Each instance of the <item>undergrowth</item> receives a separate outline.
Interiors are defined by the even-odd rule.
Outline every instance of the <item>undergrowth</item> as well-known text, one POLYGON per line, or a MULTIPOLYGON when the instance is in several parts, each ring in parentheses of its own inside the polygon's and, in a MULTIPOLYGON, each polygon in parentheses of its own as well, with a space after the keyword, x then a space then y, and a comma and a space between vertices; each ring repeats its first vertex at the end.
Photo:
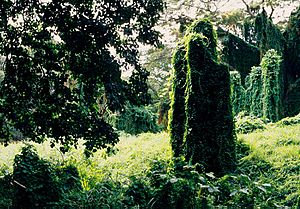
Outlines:
MULTIPOLYGON (((35 174, 30 176, 38 179, 31 179, 33 191, 37 191, 39 196, 44 183, 48 184, 50 180, 55 183, 59 191, 57 202, 51 202, 51 208, 199 208, 214 208, 218 207, 239 208, 299 208, 300 185, 299 181, 300 171, 300 123, 288 126, 275 124, 266 126, 266 130, 238 135, 237 155, 239 159, 238 169, 233 173, 217 179, 212 173, 204 173, 200 165, 192 166, 179 159, 172 159, 170 146, 167 133, 151 134, 142 134, 138 136, 123 135, 117 146, 108 150, 97 151, 90 159, 85 158, 82 147, 62 155, 56 148, 50 149, 48 143, 41 145, 35 145, 39 157, 35 156, 26 165, 34 166, 39 165, 50 172, 52 180, 43 178, 35 174), (71 179, 81 180, 79 185, 71 179), (69 172, 74 173, 70 176, 62 175, 69 172)), ((15 143, 6 147, 0 146, 1 159, 0 168, 0 208, 11 208, 15 200, 11 198, 17 193, 14 189, 13 167, 14 156, 19 153, 22 143, 15 143)), ((33 169, 28 167, 29 174, 33 169)), ((44 197, 37 196, 40 201, 44 197)))

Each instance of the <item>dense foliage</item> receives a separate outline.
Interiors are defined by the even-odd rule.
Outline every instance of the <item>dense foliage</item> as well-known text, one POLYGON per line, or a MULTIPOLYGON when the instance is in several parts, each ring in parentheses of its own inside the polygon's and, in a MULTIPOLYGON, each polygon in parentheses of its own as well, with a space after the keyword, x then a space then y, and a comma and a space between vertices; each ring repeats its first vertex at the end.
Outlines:
POLYGON ((240 73, 237 71, 230 71, 230 82, 231 94, 231 98, 232 110, 233 116, 236 116, 237 114, 245 109, 245 90, 242 84, 241 79, 240 73))
POLYGON ((280 30, 277 26, 273 24, 272 20, 270 20, 265 10, 263 8, 263 11, 259 14, 257 16, 255 20, 255 31, 256 35, 257 43, 256 43, 260 50, 261 58, 263 57, 268 50, 272 49, 276 50, 279 54, 283 54, 285 47, 285 40, 280 30))
POLYGON ((299 34, 300 28, 300 6, 296 11, 291 14, 287 27, 287 28, 284 34, 287 42, 287 49, 285 53, 286 64, 287 72, 288 79, 293 81, 299 78, 300 72, 300 63, 299 59, 300 47, 300 38, 299 34))
MULTIPOLYGON (((142 134, 138 136, 122 136, 117 146, 118 151, 113 155, 109 155, 104 151, 99 151, 92 157, 88 159, 83 155, 83 147, 63 155, 56 149, 50 149, 48 143, 36 145, 39 155, 39 159, 50 159, 52 163, 47 163, 52 169, 56 167, 60 168, 63 161, 67 165, 71 164, 78 167, 81 187, 74 183, 72 189, 65 189, 58 202, 52 203, 50 208, 72 208, 76 209, 85 208, 181 208, 183 203, 187 208, 237 208, 241 207, 248 208, 274 208, 279 207, 296 208, 300 207, 299 175, 300 170, 298 157, 300 149, 299 132, 300 124, 292 124, 288 126, 282 124, 278 126, 266 125, 264 130, 246 134, 239 134, 237 146, 238 167, 234 174, 225 175, 219 178, 210 173, 205 173, 197 166, 193 166, 179 159, 172 159, 171 147, 165 138, 169 136, 165 133, 153 134, 142 134)), ((12 198, 14 197, 13 182, 11 175, 13 164, 10 160, 19 150, 22 145, 16 143, 5 147, 0 145, 2 160, 0 164, 0 208, 12 208, 12 198)), ((67 185, 59 188, 70 188, 65 182, 72 180, 79 181, 78 176, 62 177, 59 174, 56 178, 59 185, 67 185)), ((55 173, 67 175, 74 172, 74 166, 71 170, 65 167, 55 173)), ((30 165, 37 165, 34 157, 30 165)), ((28 182, 34 182, 30 175, 28 182)))
POLYGON ((227 67, 218 63, 218 56, 216 52, 216 34, 211 23, 207 19, 199 20, 192 24, 184 40, 184 49, 179 48, 175 53, 174 58, 174 68, 175 80, 173 80, 173 89, 172 108, 170 114, 170 134, 172 146, 175 150, 175 157, 182 152, 186 159, 194 164, 198 163, 203 164, 206 170, 221 174, 232 171, 235 167, 235 138, 233 130, 233 124, 230 99, 230 75, 227 67), (185 123, 184 135, 183 136, 182 129, 177 129, 185 123), (183 105, 184 99, 185 95, 185 114, 183 105), (187 81, 184 82, 185 76, 187 81), (187 76, 185 74, 187 68, 187 76))
POLYGON ((76 145, 79 138, 84 138, 87 151, 92 151, 117 142, 118 138, 112 127, 103 120, 102 109, 107 106, 111 111, 121 109, 127 100, 134 104, 140 105, 149 101, 146 82, 148 74, 140 65, 138 59, 138 43, 158 45, 159 33, 152 29, 159 18, 165 4, 160 0, 149 0, 121 1, 117 0, 97 1, 89 0, 71 1, 37 1, 33 0, 23 1, 4 0, 0 5, 0 54, 4 59, 4 68, 5 76, 0 89, 0 137, 7 140, 11 139, 11 129, 15 128, 23 133, 24 137, 39 142, 43 141, 46 136, 52 138, 54 142, 60 142, 62 151, 66 151, 70 146, 76 145), (121 70, 135 68, 128 82, 121 79, 121 70))
POLYGON ((171 101, 169 116, 169 123, 170 139, 172 147, 173 152, 175 157, 179 157, 183 152, 183 142, 185 127, 186 118, 185 107, 185 90, 187 71, 187 63, 185 58, 186 54, 186 50, 184 45, 180 44, 176 49, 173 56, 173 63, 172 86, 172 90, 170 95, 171 101))
POLYGON ((252 115, 248 115, 244 112, 240 112, 235 118, 235 131, 238 133, 246 134, 258 130, 264 130, 266 127, 266 123, 260 118, 256 117, 252 115))
POLYGON ((222 50, 222 60, 234 69, 238 71, 241 75, 242 82, 244 85, 246 76, 250 73, 251 69, 252 66, 256 66, 259 65, 260 61, 260 54, 259 50, 256 46, 249 44, 240 38, 228 32, 227 33, 219 29, 218 34, 220 34, 220 39, 223 46, 224 46, 222 50))
POLYGON ((187 58, 188 66, 186 98, 186 123, 184 139, 186 146, 186 158, 193 163, 199 163, 203 164, 207 171, 212 171, 219 175, 232 171, 235 167, 235 138, 233 128, 233 124, 230 99, 230 77, 227 67, 218 64, 211 56, 210 51, 207 47, 208 38, 200 35, 192 34, 187 38, 187 58))
POLYGON ((261 67, 252 67, 250 74, 246 77, 246 85, 245 104, 246 110, 250 113, 248 114, 258 117, 262 117, 262 90, 263 86, 262 81, 262 72, 261 67))
POLYGON ((283 84, 282 79, 282 70, 281 61, 282 63, 281 56, 274 50, 272 49, 267 51, 261 62, 262 74, 263 85, 262 94, 262 106, 263 118, 266 118, 273 122, 277 121, 282 118, 283 113, 282 108, 282 88, 283 84))
POLYGON ((14 195, 12 204, 14 208, 22 209, 33 208, 48 208, 53 207, 54 203, 59 201, 64 192, 68 192, 73 189, 82 189, 79 179, 79 174, 76 168, 71 165, 64 167, 55 167, 45 160, 40 158, 34 149, 31 145, 23 147, 21 153, 15 156, 14 163, 14 167, 11 182, 13 186, 12 190, 14 195))
POLYGON ((129 104, 126 107, 116 119, 116 128, 130 134, 138 134, 146 132, 152 132, 154 133, 159 131, 160 129, 157 123, 157 116, 156 114, 152 112, 150 108, 146 106, 133 106, 129 104))
POLYGON ((286 30, 284 34, 287 42, 287 48, 284 55, 285 70, 284 77, 285 84, 286 100, 286 115, 293 116, 297 114, 300 110, 300 95, 299 91, 300 87, 300 78, 299 80, 300 72, 300 63, 299 59, 300 49, 300 38, 299 34, 300 28, 300 6, 295 12, 291 14, 286 30))

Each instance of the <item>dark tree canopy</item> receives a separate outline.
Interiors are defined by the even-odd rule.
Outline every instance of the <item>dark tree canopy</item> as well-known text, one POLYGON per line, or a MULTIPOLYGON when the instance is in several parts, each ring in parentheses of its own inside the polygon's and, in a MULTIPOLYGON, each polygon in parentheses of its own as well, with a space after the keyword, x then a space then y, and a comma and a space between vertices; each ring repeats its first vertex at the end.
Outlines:
POLYGON ((145 81, 149 73, 139 66, 138 55, 138 41, 144 44, 159 45, 159 33, 153 29, 164 7, 162 0, 136 0, 132 1, 118 0, 66 0, 62 1, 54 0, 45 1, 27 0, 22 1, 2 0, 0 6, 0 55, 5 58, 5 77, 0 87, 0 138, 8 140, 12 137, 11 130, 18 129, 27 137, 34 141, 41 142, 46 136, 54 139, 53 142, 61 142, 65 151, 71 144, 76 146, 78 138, 84 138, 87 150, 92 151, 98 148, 105 148, 107 144, 113 144, 117 142, 117 135, 109 124, 105 122, 100 110, 104 102, 112 110, 118 110, 122 108, 126 100, 130 100, 133 104, 140 104, 148 102, 149 98, 145 81), (121 70, 135 68, 128 82, 121 79, 121 70))

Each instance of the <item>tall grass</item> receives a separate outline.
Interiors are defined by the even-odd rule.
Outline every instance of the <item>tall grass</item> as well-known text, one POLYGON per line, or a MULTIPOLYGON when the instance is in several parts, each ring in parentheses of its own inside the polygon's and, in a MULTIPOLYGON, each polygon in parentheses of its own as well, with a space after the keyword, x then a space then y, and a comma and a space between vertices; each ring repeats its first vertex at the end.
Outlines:
MULTIPOLYGON (((164 133, 155 134, 149 133, 145 133, 137 136, 125 135, 121 135, 119 143, 108 152, 105 150, 98 150, 91 158, 86 158, 83 151, 82 141, 81 140, 78 149, 72 149, 68 152, 64 154, 59 151, 58 147, 50 148, 50 142, 44 142, 43 144, 29 143, 34 145, 37 149, 38 154, 43 158, 46 159, 55 164, 72 164, 78 167, 81 177, 86 181, 100 181, 105 178, 109 178, 120 181, 125 181, 130 176, 142 176, 149 168, 151 163, 156 160, 170 161, 171 157, 171 147, 168 138, 168 134, 164 133)), ((0 144, 0 154, 1 158, 0 165, 1 170, 7 170, 7 172, 12 171, 12 168, 14 156, 18 153, 25 144, 21 142, 17 143, 12 143, 5 147, 0 144)))
MULTIPOLYGON (((300 123, 295 125, 285 126, 267 125, 266 129, 247 134, 238 134, 238 142, 244 147, 249 147, 249 150, 245 149, 239 149, 240 155, 238 168, 235 175, 247 175, 254 184, 261 185, 266 185, 270 189, 267 201, 272 201, 273 207, 288 207, 295 208, 299 207, 300 195, 300 123)), ((122 184, 127 184, 133 175, 137 179, 142 178, 148 173, 154 161, 166 162, 170 162, 172 157, 171 147, 169 143, 169 137, 167 133, 162 133, 154 134, 146 133, 136 136, 122 135, 118 144, 108 152, 104 150, 98 151, 91 157, 87 159, 84 155, 82 144, 77 150, 73 149, 69 152, 65 154, 60 153, 58 148, 50 148, 49 141, 42 144, 35 144, 39 155, 57 165, 64 164, 73 164, 78 168, 81 178, 81 182, 85 192, 97 187, 97 182, 106 182, 104 181, 119 182, 122 184)), ((24 144, 20 142, 10 144, 6 147, 0 144, 0 177, 6 172, 11 172, 13 163, 14 156, 19 152, 24 144)), ((260 192, 264 193, 264 189, 260 192)))

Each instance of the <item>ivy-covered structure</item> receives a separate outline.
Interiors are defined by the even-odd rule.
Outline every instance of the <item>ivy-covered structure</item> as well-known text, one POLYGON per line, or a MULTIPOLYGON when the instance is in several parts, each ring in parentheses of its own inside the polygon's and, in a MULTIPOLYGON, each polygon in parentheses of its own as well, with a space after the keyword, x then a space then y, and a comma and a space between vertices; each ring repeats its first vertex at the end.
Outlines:
POLYGON ((298 114, 300 111, 300 90, 299 92, 300 86, 300 48, 300 6, 298 10, 291 14, 286 30, 284 34, 285 38, 287 42, 287 46, 284 55, 284 65, 286 70, 284 74, 285 88, 285 103, 286 107, 285 114, 288 116, 292 116, 298 114))
POLYGON ((204 165, 205 170, 214 172, 218 175, 233 171, 236 165, 234 124, 231 111, 230 92, 230 77, 228 67, 219 63, 216 47, 216 34, 211 23, 205 19, 194 22, 184 40, 184 48, 178 47, 173 57, 174 69, 172 99, 170 115, 170 128, 171 140, 175 157, 182 152, 186 160, 194 164, 197 163, 204 165), (179 113, 182 113, 183 107, 181 102, 185 95, 185 117, 182 121, 183 114, 181 114, 181 121, 178 120, 179 113), (184 135, 181 139, 182 129, 174 130, 181 125, 185 121, 184 135), (177 82, 184 77, 184 72, 187 72, 185 83, 177 82), (176 90, 177 87, 181 87, 185 84, 185 92, 182 92, 180 88, 176 90))
POLYGON ((259 48, 246 42, 242 39, 234 35, 229 32, 225 31, 220 28, 218 28, 218 33, 220 41, 223 46, 222 53, 222 61, 229 65, 232 68, 239 72, 241 76, 242 84, 244 84, 246 76, 250 73, 252 65, 253 66, 258 66, 260 62, 260 53, 259 48))
POLYGON ((262 82, 262 74, 261 67, 252 67, 250 74, 246 77, 246 84, 245 103, 245 110, 247 110, 248 111, 250 115, 257 117, 262 117, 262 91, 263 87, 262 82))
POLYGON ((244 40, 232 34, 221 29, 218 29, 218 33, 222 47, 222 61, 228 65, 230 70, 236 70, 241 73, 242 85, 245 85, 246 92, 245 103, 246 103, 245 110, 256 116, 261 117, 263 116, 262 109, 262 102, 257 101, 264 99, 258 95, 263 94, 263 82, 258 77, 262 76, 258 74, 261 68, 251 68, 255 66, 259 66, 263 58, 268 51, 272 49, 277 51, 278 55, 282 56, 283 62, 280 68, 281 73, 279 74, 281 85, 281 107, 279 111, 281 112, 281 117, 297 115, 300 111, 300 93, 299 89, 300 69, 300 6, 298 10, 291 14, 286 30, 284 34, 281 31, 271 20, 264 9, 258 14, 254 20, 249 20, 245 21, 243 33, 244 40))
POLYGON ((267 51, 261 62, 263 87, 262 90, 262 103, 263 117, 268 118, 271 122, 275 122, 279 120, 283 116, 282 109, 282 79, 281 64, 282 60, 280 55, 278 54, 276 50, 272 49, 267 51))
POLYGON ((259 14, 257 16, 255 20, 255 23, 256 43, 260 50, 260 54, 261 58, 261 60, 268 50, 272 49, 276 50, 279 54, 283 54, 283 52, 285 48, 285 40, 279 28, 275 25, 273 23, 268 16, 265 10, 263 8, 263 11, 259 14))
POLYGON ((174 157, 178 157, 183 154, 183 139, 185 127, 185 120, 186 116, 185 109, 185 86, 187 69, 187 65, 185 57, 186 50, 183 44, 179 44, 173 56, 173 60, 172 61, 173 65, 172 82, 172 89, 170 97, 171 97, 171 107, 169 115, 169 127, 171 144, 173 152, 174 157))
POLYGON ((235 117, 237 114, 245 109, 245 90, 241 82, 241 77, 239 72, 237 71, 230 71, 230 82, 231 94, 232 112, 235 117))

